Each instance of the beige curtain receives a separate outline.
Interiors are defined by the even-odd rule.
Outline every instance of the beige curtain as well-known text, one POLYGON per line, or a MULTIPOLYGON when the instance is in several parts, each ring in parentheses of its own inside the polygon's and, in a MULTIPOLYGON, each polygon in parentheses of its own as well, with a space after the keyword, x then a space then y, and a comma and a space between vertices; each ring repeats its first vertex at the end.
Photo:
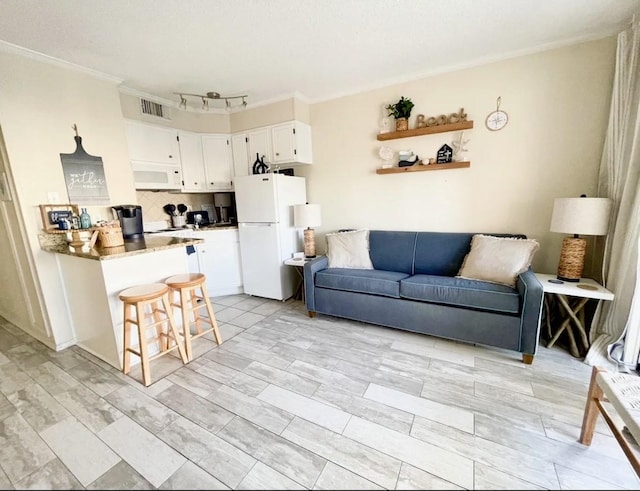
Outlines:
POLYGON ((615 293, 615 299, 609 303, 601 301, 594 317, 590 334, 592 344, 584 362, 591 365, 608 365, 614 368, 629 367, 635 369, 640 345, 640 324, 637 320, 640 316, 640 285, 636 293, 640 220, 640 123, 638 116, 640 101, 640 16, 636 13, 629 28, 618 35, 616 67, 608 127, 599 174, 598 196, 613 198, 613 210, 605 247, 603 274, 606 287, 615 293))

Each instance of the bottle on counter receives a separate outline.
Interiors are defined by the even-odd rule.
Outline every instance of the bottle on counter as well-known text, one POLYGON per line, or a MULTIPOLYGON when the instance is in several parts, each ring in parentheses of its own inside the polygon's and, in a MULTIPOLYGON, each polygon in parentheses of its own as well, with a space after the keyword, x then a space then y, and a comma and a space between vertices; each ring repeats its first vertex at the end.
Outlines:
POLYGON ((83 229, 87 229, 91 228, 91 218, 89 214, 88 213, 86 208, 82 208, 81 210, 80 219, 80 228, 83 229))

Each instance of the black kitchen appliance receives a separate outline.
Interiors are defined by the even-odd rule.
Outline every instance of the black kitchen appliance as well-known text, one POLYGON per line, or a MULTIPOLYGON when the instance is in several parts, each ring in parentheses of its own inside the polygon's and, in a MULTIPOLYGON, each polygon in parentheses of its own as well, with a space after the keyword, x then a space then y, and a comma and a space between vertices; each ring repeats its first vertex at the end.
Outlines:
POLYGON ((118 205, 111 208, 116 212, 122 231, 124 239, 140 239, 144 237, 143 232, 143 226, 142 209, 140 205, 118 205))
POLYGON ((188 211, 186 214, 186 224, 192 224, 200 226, 205 226, 210 225, 210 221, 208 211, 202 210, 198 210, 194 211, 188 211))

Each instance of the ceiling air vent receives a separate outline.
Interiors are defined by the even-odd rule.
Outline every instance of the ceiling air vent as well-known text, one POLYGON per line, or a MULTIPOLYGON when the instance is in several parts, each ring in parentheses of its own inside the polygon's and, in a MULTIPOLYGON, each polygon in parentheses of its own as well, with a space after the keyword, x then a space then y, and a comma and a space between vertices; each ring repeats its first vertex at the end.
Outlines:
POLYGON ((142 114, 148 115, 165 119, 171 119, 170 116, 169 109, 161 104, 144 99, 140 98, 140 105, 142 114))

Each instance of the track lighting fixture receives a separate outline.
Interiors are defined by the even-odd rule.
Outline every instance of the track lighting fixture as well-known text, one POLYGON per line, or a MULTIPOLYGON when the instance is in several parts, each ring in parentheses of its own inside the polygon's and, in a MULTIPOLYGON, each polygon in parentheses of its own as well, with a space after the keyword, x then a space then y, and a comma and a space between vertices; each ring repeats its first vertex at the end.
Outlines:
POLYGON ((205 95, 186 93, 173 93, 180 97, 180 101, 178 107, 186 110, 187 106, 187 97, 191 97, 200 98, 202 102, 202 110, 209 110, 209 100, 225 100, 225 107, 227 111, 231 111, 235 107, 247 108, 247 103, 246 99, 249 95, 229 96, 221 96, 219 92, 209 91, 205 95), (242 100, 241 104, 232 105, 231 100, 240 99, 242 100))

